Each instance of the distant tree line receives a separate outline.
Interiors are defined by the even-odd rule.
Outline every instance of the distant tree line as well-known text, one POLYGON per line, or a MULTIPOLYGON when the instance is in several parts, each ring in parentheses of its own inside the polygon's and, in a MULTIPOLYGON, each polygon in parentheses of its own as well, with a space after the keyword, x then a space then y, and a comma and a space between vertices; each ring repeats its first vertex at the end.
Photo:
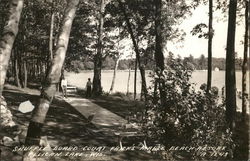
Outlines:
MULTIPOLYGON (((203 55, 202 55, 198 58, 194 58, 191 54, 190 56, 182 58, 181 59, 186 66, 194 69, 195 70, 207 70, 208 68, 208 59, 203 55)), ((68 64, 66 65, 65 69, 70 72, 80 72, 83 70, 92 70, 94 69, 94 65, 93 61, 87 58, 83 61, 77 60, 72 61, 68 64)), ((121 61, 120 59, 118 66, 118 70, 127 70, 132 67, 135 67, 135 59, 122 59, 121 61)), ((220 70, 225 70, 225 65, 226 59, 224 58, 212 58, 212 69, 218 68, 220 70)), ((104 61, 103 60, 102 69, 105 70, 113 70, 115 65, 115 59, 111 57, 106 57, 104 61)), ((242 62, 243 62, 242 58, 236 58, 236 62, 235 67, 236 70, 242 70, 242 62)), ((152 66, 154 65, 154 61, 153 60, 149 60, 145 66, 145 70, 152 70, 152 66)), ((250 62, 249 58, 248 60, 248 64, 250 62)))

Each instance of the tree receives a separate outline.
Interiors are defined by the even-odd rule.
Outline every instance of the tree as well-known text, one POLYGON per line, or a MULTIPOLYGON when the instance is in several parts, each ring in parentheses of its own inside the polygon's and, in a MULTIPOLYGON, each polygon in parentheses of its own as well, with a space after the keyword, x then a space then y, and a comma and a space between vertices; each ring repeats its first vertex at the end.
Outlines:
POLYGON ((9 2, 10 7, 8 13, 9 11, 9 13, 6 25, 4 26, 2 34, 0 41, 0 85, 0 96, 2 96, 2 93, 6 76, 8 66, 12 48, 17 34, 18 32, 18 27, 20 19, 24 1, 22 0, 13 0, 9 2))
POLYGON ((103 47, 103 33, 104 15, 104 11, 105 5, 104 0, 100 0, 100 8, 99 19, 98 36, 97 48, 97 52, 94 58, 94 70, 93 87, 93 94, 94 96, 98 96, 102 93, 101 78, 102 59, 103 47))
POLYGON ((128 16, 124 7, 123 1, 122 3, 121 0, 118 0, 119 6, 124 16, 124 18, 126 22, 127 28, 133 43, 133 45, 136 55, 136 60, 134 61, 137 61, 141 75, 143 91, 144 91, 144 95, 146 100, 148 92, 147 90, 145 74, 145 70, 144 65, 141 64, 140 59, 140 52, 138 47, 138 43, 137 43, 132 29, 131 24, 129 20, 128 16))
POLYGON ((109 93, 113 93, 114 86, 115 82, 116 74, 119 62, 120 58, 120 55, 119 55, 116 57, 114 69, 113 76, 110 89, 109 93))
POLYGON ((207 91, 205 92, 209 93, 210 89, 211 91, 212 77, 212 47, 213 31, 213 0, 209 0, 209 17, 208 34, 208 68, 207 73, 208 71, 207 76, 207 91))
MULTIPOLYGON (((194 35, 198 35, 198 38, 203 38, 208 39, 208 49, 207 47, 208 52, 208 56, 207 73, 207 89, 206 91, 208 94, 211 89, 212 79, 212 41, 214 33, 213 26, 213 0, 208 0, 209 12, 209 18, 208 27, 206 24, 202 23, 196 25, 191 32, 194 35), (204 31, 203 32, 204 28, 208 28, 208 32, 204 31)), ((200 2, 201 1, 197 1, 197 6, 200 2)), ((202 1, 205 2, 207 1, 202 1)))
POLYGON ((245 27, 244 44, 244 49, 242 69, 242 117, 244 121, 246 117, 247 100, 247 72, 248 64, 247 60, 248 58, 247 54, 248 50, 248 19, 248 0, 245 0, 245 27))
MULTIPOLYGON (((189 7, 185 1, 179 1, 179 4, 174 1, 154 0, 154 4, 155 12, 154 10, 155 15, 154 16, 155 22, 154 26, 155 30, 155 53, 154 58, 155 56, 156 70, 156 74, 159 78, 163 76, 163 72, 165 68, 164 61, 164 56, 163 51, 168 41, 175 41, 173 40, 181 41, 182 39, 181 31, 174 27, 180 23, 182 19, 186 17, 186 15, 189 11, 190 5, 189 7)), ((166 94, 167 91, 163 91, 165 84, 162 80, 163 79, 157 79, 159 80, 154 82, 156 87, 158 83, 158 87, 160 94, 161 102, 163 106, 165 106, 166 94)))
POLYGON ((186 65, 187 65, 192 68, 194 68, 196 64, 195 60, 193 56, 193 55, 190 54, 189 57, 185 57, 183 60, 183 64, 186 65))
POLYGON ((50 52, 49 56, 50 54, 49 58, 50 62, 53 58, 53 40, 54 26, 55 13, 54 12, 54 4, 53 0, 51 2, 51 18, 50 29, 49 44, 49 52, 50 52))
POLYGON ((163 46, 162 29, 163 31, 162 24, 163 23, 162 20, 161 16, 162 8, 162 0, 155 0, 155 9, 156 7, 155 16, 155 57, 156 67, 158 67, 161 71, 161 73, 164 69, 164 59, 163 51, 163 46))
MULTIPOLYGON (((250 49, 249 47, 249 51, 248 54, 249 52, 248 66, 249 72, 250 70, 250 60, 249 62, 250 58, 250 49)), ((250 32, 248 29, 248 40, 250 43, 250 39, 249 41, 250 37, 250 32)), ((249 17, 248 15, 248 26, 250 26, 250 22, 249 17)), ((250 85, 248 85, 249 87, 249 96, 248 96, 250 99, 250 85)), ((250 6, 248 3, 248 13, 250 10, 250 6)), ((250 127, 248 127, 248 134, 250 134, 250 127)), ((250 149, 250 144, 248 144, 248 149, 250 149)), ((248 158, 250 158, 250 152, 248 155, 248 158)), ((249 82, 250 80, 250 72, 249 74, 249 82)))
POLYGON ((134 100, 136 100, 137 90, 137 71, 138 65, 137 61, 138 63, 137 59, 135 59, 135 63, 134 72, 134 100))
POLYGON ((115 62, 113 76, 112 81, 109 93, 112 93, 113 91, 115 82, 116 74, 118 67, 121 55, 120 48, 121 50, 120 40, 121 40, 120 36, 121 38, 121 33, 119 27, 118 30, 119 36, 118 34, 119 38, 117 44, 117 53, 118 54, 114 55, 115 59, 115 62))
MULTIPOLYGON (((64 17, 61 25, 56 47, 53 61, 52 62, 45 80, 42 86, 43 86, 41 92, 40 98, 38 103, 35 107, 34 111, 33 111, 31 120, 29 124, 28 130, 25 142, 26 145, 38 145, 40 140, 42 127, 43 127, 46 116, 56 91, 56 86, 59 82, 60 77, 62 68, 65 59, 69 38, 72 24, 74 19, 77 6, 79 2, 79 0, 68 0, 67 2, 67 6, 65 9, 64 17)), ((24 156, 24 160, 29 160, 28 155, 24 156)))
POLYGON ((129 68, 128 66, 129 70, 128 76, 127 87, 127 91, 126 95, 128 96, 129 95, 129 91, 130 79, 131 71, 130 62, 129 64, 129 68))
MULTIPOLYGON (((160 73, 156 73, 160 76, 162 75, 165 67, 164 68, 164 63, 163 46, 163 39, 162 35, 163 27, 162 22, 163 24, 162 17, 162 0, 156 0, 154 1, 155 5, 155 56, 154 54, 156 64, 157 72, 159 72, 160 73)), ((165 81, 164 83, 163 81, 157 82, 157 80, 155 86, 158 86, 160 93, 161 102, 165 107, 166 91, 163 90, 165 85, 165 81)))
POLYGON ((227 40, 226 57, 226 70, 225 74, 226 98, 226 119, 231 129, 234 129, 235 125, 236 105, 236 89, 235 70, 235 40, 236 20, 237 0, 230 0, 229 5, 229 10, 228 15, 229 13, 228 22, 227 40))

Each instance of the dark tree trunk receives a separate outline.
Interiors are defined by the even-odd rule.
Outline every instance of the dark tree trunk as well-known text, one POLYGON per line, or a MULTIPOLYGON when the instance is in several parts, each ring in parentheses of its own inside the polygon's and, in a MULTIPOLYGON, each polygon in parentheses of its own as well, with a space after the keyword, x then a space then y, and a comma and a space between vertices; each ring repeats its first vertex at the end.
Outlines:
POLYGON ((7 22, 3 29, 3 32, 1 33, 0 44, 0 74, 1 72, 0 81, 0 96, 2 96, 2 93, 6 76, 7 71, 10 57, 12 48, 17 34, 18 32, 18 27, 21 14, 23 6, 23 0, 12 0, 8 3, 10 3, 9 14, 7 20, 7 22))
MULTIPOLYGON (((164 63, 163 46, 163 40, 162 33, 163 29, 162 14, 162 0, 155 0, 155 10, 156 8, 155 15, 155 56, 154 54, 156 64, 157 72, 160 77, 161 75, 162 77, 165 66, 164 68, 164 63)), ((155 86, 159 85, 158 86, 160 93, 160 97, 161 103, 165 108, 166 91, 164 90, 165 88, 165 82, 161 80, 160 82, 156 82, 155 86)))
POLYGON ((36 64, 37 72, 37 77, 41 78, 40 77, 40 72, 41 74, 40 69, 40 64, 39 66, 40 62, 37 58, 36 64))
MULTIPOLYGON (((250 13, 250 6, 248 2, 248 45, 250 46, 249 42, 250 44, 250 29, 249 31, 250 23, 250 15, 249 17, 250 13)), ((250 105, 250 84, 248 84, 249 90, 249 92, 248 99, 250 105)), ((250 83, 250 63, 248 63, 249 77, 249 79, 248 79, 250 83)), ((250 138, 250 123, 248 126, 248 138, 250 138)), ((249 46, 248 51, 249 55, 248 57, 250 60, 250 48, 249 46)), ((250 149, 250 145, 248 142, 248 149, 250 149)), ((249 150, 248 158, 250 158, 250 152, 249 150)), ((249 123, 250 119, 248 116, 248 121, 249 123)))
POLYGON ((212 25, 213 21, 213 0, 209 0, 209 22, 208 31, 209 29, 208 34, 208 68, 207 73, 208 71, 207 76, 207 91, 205 92, 209 93, 210 89, 211 91, 212 75, 212 47, 213 31, 213 23, 212 25))
MULTIPOLYGON (((141 84, 141 98, 139 98, 143 101, 145 98, 146 100, 145 95, 144 91, 148 90, 146 88, 145 90, 145 85, 141 84)), ((146 78, 145 71, 145 69, 144 64, 141 69, 142 70, 141 75, 142 73, 142 77, 146 78)))
POLYGON ((163 28, 162 25, 161 13, 162 7, 162 0, 155 0, 155 5, 156 9, 155 16, 155 36, 156 34, 155 41, 155 57, 156 67, 160 69, 162 72, 164 69, 164 58, 163 51, 163 46, 162 29, 163 28))
MULTIPOLYGON (((12 66, 12 73, 11 74, 14 79, 15 77, 15 61, 14 48, 13 48, 11 52, 11 56, 12 66)), ((13 83, 14 83, 14 82, 13 81, 13 83)))
POLYGON ((146 80, 145 75, 143 71, 144 70, 144 66, 141 64, 140 59, 140 52, 136 41, 135 38, 130 22, 123 4, 121 1, 122 0, 118 0, 119 5, 122 12, 123 12, 124 16, 127 26, 127 28, 132 40, 134 49, 136 54, 136 60, 138 64, 141 76, 142 84, 144 91, 145 101, 147 101, 147 97, 148 93, 146 84, 146 80))
POLYGON ((22 89, 24 86, 23 68, 22 61, 23 63, 22 58, 22 49, 19 49, 18 54, 18 64, 19 74, 19 78, 21 86, 22 89))
POLYGON ((236 105, 236 89, 235 70, 235 40, 236 20, 236 14, 237 4, 237 0, 230 0, 229 9, 228 28, 227 40, 226 57, 226 70, 225 74, 226 80, 225 78, 226 92, 226 119, 231 129, 233 130, 235 126, 236 105))
POLYGON ((24 88, 27 88, 27 81, 28 77, 27 70, 27 65, 26 61, 23 61, 24 73, 24 88))
POLYGON ((93 91, 92 91, 94 96, 97 96, 101 95, 102 91, 101 80, 101 73, 102 65, 103 41, 103 33, 104 15, 104 9, 105 7, 104 0, 101 0, 100 7, 99 21, 98 34, 97 51, 97 52, 94 59, 94 70, 93 87, 93 91))
MULTIPOLYGON (((42 127, 43 127, 46 116, 56 91, 56 85, 59 81, 61 74, 62 67, 65 59, 68 44, 71 28, 79 0, 68 0, 67 2, 67 6, 64 13, 64 17, 60 28, 59 36, 55 51, 55 55, 52 61, 51 66, 47 75, 41 91, 41 95, 38 103, 35 107, 34 111, 33 111, 31 120, 29 125, 27 134, 25 142, 26 145, 38 145, 40 140, 42 127)), ((29 161, 34 158, 29 158, 28 153, 26 153, 25 157, 24 155, 24 160, 29 161)))
POLYGON ((36 67, 35 63, 36 65, 35 60, 32 60, 32 71, 31 69, 32 77, 35 78, 36 78, 36 71, 35 68, 36 70, 35 66, 36 67))
POLYGON ((246 7, 245 10, 245 27, 244 44, 244 52, 242 68, 242 117, 244 121, 246 117, 247 100, 247 74, 248 62, 247 63, 248 56, 247 54, 248 50, 248 5, 249 5, 247 0, 245 2, 246 7))

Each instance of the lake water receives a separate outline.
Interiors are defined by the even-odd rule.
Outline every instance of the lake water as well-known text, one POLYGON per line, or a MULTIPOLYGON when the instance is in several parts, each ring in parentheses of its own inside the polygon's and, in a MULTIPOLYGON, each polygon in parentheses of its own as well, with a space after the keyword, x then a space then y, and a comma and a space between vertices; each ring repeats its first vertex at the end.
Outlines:
MULTIPOLYGON (((75 86, 79 88, 85 88, 87 81, 88 77, 89 78, 93 79, 93 71, 84 71, 86 72, 78 73, 66 73, 66 77, 68 81, 69 84, 75 86)), ((127 87, 129 71, 117 71, 116 76, 116 78, 114 88, 114 92, 122 92, 126 93, 127 91, 127 87)), ((221 94, 221 88, 226 85, 225 84, 225 71, 213 71, 212 76, 212 86, 216 86, 218 87, 220 91, 219 91, 221 94)), ((195 87, 198 90, 201 84, 206 83, 207 75, 207 71, 194 71, 192 75, 191 82, 196 84, 195 87)), ((113 71, 109 70, 110 71, 103 71, 102 74, 102 82, 103 90, 107 92, 109 91, 111 84, 113 76, 113 71)), ((236 74, 236 86, 238 91, 241 91, 241 87, 242 73, 241 71, 237 71, 236 74)), ((131 74, 129 84, 129 92, 133 92, 134 90, 134 71, 131 71, 131 74)), ((137 93, 140 93, 141 89, 141 80, 139 71, 138 70, 137 77, 137 84, 136 82, 137 89, 137 93)), ((241 107, 242 101, 241 99, 237 98, 237 111, 241 111, 241 107)), ((247 90, 249 90, 249 77, 247 74, 247 90)), ((147 84, 148 87, 151 83, 150 82, 150 78, 148 77, 146 78, 147 84)), ((249 113, 249 108, 247 108, 247 113, 249 113)))
MULTIPOLYGON (((88 77, 89 78, 93 79, 93 71, 85 71, 87 72, 77 73, 66 73, 66 77, 70 85, 77 86, 75 87, 81 88, 85 88, 88 77)), ((114 88, 114 92, 127 92, 127 87, 129 71, 117 71, 116 76, 116 78, 114 88)), ((225 71, 213 71, 212 76, 212 86, 217 86, 221 91, 221 89, 225 84, 225 71)), ((192 75, 191 82, 196 84, 196 89, 199 89, 200 85, 204 83, 206 83, 207 75, 207 71, 194 71, 192 75)), ((106 70, 107 71, 102 71, 102 82, 103 90, 105 91, 109 91, 111 84, 113 76, 113 71, 109 70, 108 71, 106 70)), ((241 92, 241 87, 242 73, 241 71, 237 71, 236 74, 236 86, 239 92, 240 90, 241 92)), ((131 71, 131 74, 129 84, 129 91, 133 93, 134 87, 134 71, 131 71)), ((137 73, 137 84, 136 82, 137 89, 137 93, 140 93, 141 89, 141 80, 139 70, 137 73)), ((150 79, 151 78, 147 77, 147 86, 150 85, 150 79)), ((247 75, 247 83, 249 86, 249 80, 247 75)))

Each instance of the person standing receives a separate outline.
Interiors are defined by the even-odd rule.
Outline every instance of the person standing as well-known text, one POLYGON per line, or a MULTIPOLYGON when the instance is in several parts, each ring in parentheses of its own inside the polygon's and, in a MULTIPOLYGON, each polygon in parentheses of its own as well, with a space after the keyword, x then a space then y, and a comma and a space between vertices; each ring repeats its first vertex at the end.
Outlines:
POLYGON ((86 96, 87 98, 91 97, 92 83, 90 78, 89 77, 86 85, 87 92, 86 90, 86 96))
POLYGON ((67 80, 63 77, 62 76, 61 85, 63 95, 64 99, 66 97, 67 99, 67 80))

